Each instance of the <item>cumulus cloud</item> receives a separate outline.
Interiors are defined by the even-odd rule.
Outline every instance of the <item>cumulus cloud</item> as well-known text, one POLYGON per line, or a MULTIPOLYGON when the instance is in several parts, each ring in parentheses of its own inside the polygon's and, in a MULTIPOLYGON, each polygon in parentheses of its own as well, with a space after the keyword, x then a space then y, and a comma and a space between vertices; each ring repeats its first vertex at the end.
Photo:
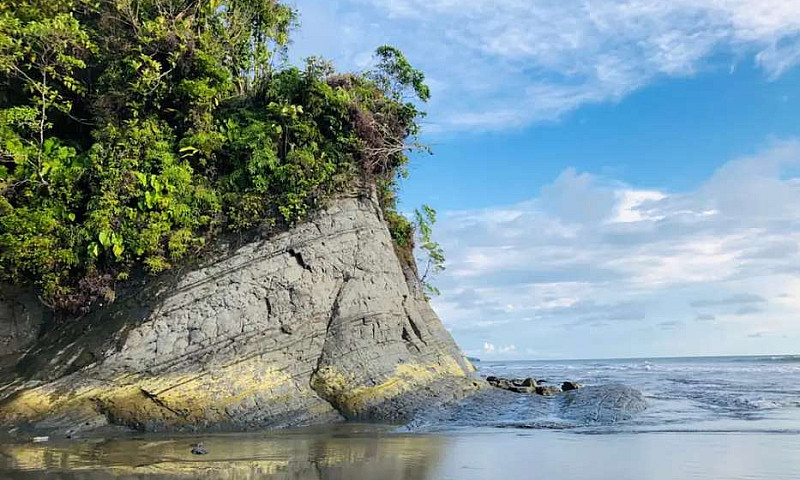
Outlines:
POLYGON ((775 78, 800 63, 800 2, 779 0, 579 0, 532 2, 528 0, 347 0, 336 2, 297 1, 305 27, 300 32, 296 49, 299 55, 323 52, 347 68, 364 68, 372 48, 385 42, 398 45, 429 74, 434 92, 430 127, 444 129, 501 129, 554 119, 587 103, 615 101, 663 76, 687 76, 708 68, 723 54, 730 62, 752 61, 763 70, 766 77, 775 78))
MULTIPOLYGON (((756 323, 778 329, 797 329, 800 301, 785 294, 788 289, 799 287, 800 251, 787 246, 800 244, 800 180, 792 175, 800 164, 800 142, 783 142, 775 145, 760 154, 726 163, 706 182, 691 192, 644 191, 617 181, 568 169, 534 197, 515 205, 472 211, 444 212, 436 232, 448 255, 448 269, 438 281, 444 294, 433 303, 458 338, 473 344, 486 330, 512 332, 495 339, 495 343, 544 332, 555 342, 581 341, 584 346, 606 329, 614 340, 638 338, 650 343, 652 328, 669 329, 677 333, 694 330, 699 351, 705 351, 703 335, 724 336, 726 331, 743 330, 756 323)), ((537 352, 547 348, 536 343, 537 352)))
POLYGON ((513 353, 517 350, 516 346, 512 344, 504 346, 496 346, 493 344, 488 342, 484 342, 483 349, 483 353, 490 355, 497 354, 506 354, 513 353))

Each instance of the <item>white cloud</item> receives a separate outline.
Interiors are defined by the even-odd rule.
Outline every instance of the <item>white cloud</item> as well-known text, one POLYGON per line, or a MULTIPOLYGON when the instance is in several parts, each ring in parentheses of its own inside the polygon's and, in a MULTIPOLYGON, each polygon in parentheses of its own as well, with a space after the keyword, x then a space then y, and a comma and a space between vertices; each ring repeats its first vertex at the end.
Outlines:
POLYGON ((498 347, 493 344, 488 342, 484 342, 483 347, 483 353, 491 356, 497 354, 501 355, 514 353, 517 349, 515 345, 512 344, 498 347))
POLYGON ((448 255, 448 270, 437 280, 444 294, 433 303, 458 339, 469 346, 483 343, 485 353, 500 353, 498 345, 526 343, 522 349, 503 352, 512 355, 534 347, 541 355, 556 354, 579 357, 617 355, 620 344, 633 354, 674 353, 742 353, 765 344, 747 344, 755 324, 759 331, 774 330, 797 335, 768 337, 778 342, 800 341, 800 299, 790 294, 800 287, 800 183, 792 175, 800 164, 800 142, 783 142, 757 155, 727 162, 696 190, 682 193, 639 189, 623 183, 568 169, 529 201, 494 209, 448 212, 442 215, 436 233, 448 255), (684 338, 678 343, 658 344, 664 337, 652 334, 654 329, 684 338), (483 340, 487 331, 494 333, 491 342, 483 340))
POLYGON ((613 221, 625 223, 632 222, 638 222, 646 220, 660 220, 666 218, 662 215, 656 214, 646 208, 649 203, 655 206, 657 202, 666 198, 665 194, 657 191, 637 190, 622 190, 617 193, 617 209, 613 221))
POLYGON ((366 53, 385 42, 399 46, 435 80, 429 129, 503 129, 556 118, 587 103, 615 101, 661 76, 687 76, 711 67, 713 57, 720 52, 729 56, 724 68, 750 57, 772 79, 800 63, 800 0, 550 0, 533 2, 529 0, 347 0, 335 2, 296 1, 304 23, 297 40, 297 55, 323 53, 347 68, 364 68, 366 53))

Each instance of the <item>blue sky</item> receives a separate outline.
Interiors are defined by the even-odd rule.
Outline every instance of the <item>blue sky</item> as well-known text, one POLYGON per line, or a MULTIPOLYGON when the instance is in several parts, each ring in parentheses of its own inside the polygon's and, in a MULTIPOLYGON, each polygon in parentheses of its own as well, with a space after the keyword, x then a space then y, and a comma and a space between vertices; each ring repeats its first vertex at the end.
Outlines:
POLYGON ((428 76, 433 92, 423 140, 434 147, 435 156, 413 158, 410 177, 403 185, 403 208, 410 209, 427 202, 441 213, 436 235, 448 253, 448 269, 436 280, 443 293, 433 304, 465 351, 482 358, 580 358, 712 354, 798 353, 800 337, 800 159, 800 1, 788 0, 471 0, 297 0, 301 24, 290 54, 294 58, 320 54, 348 71, 369 68, 374 47, 386 43, 400 47, 428 76))

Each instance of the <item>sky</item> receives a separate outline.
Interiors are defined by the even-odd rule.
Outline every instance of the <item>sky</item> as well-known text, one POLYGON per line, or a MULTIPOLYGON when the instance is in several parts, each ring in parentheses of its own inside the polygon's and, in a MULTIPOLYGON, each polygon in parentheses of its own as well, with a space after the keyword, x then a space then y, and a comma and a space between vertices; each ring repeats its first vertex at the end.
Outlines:
POLYGON ((294 0, 301 20, 289 53, 294 60, 315 54, 333 60, 342 71, 370 69, 374 48, 387 43, 404 50, 411 63, 425 72, 432 91, 422 141, 432 147, 434 156, 414 156, 402 188, 402 208, 408 211, 427 203, 440 212, 434 235, 447 252, 447 269, 434 280, 442 293, 432 301, 435 309, 466 354, 486 360, 592 358, 800 353, 800 0, 294 0))

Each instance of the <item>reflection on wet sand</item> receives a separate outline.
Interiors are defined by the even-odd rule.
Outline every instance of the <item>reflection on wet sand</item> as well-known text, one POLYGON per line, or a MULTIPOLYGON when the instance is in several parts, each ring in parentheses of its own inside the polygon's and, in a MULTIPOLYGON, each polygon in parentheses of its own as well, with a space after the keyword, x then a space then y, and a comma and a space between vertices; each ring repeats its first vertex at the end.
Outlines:
POLYGON ((418 435, 376 434, 374 428, 343 426, 327 432, 300 432, 278 435, 223 435, 196 437, 91 440, 60 443, 0 445, 0 477, 14 480, 40 478, 72 480, 127 479, 161 479, 212 478, 217 480, 286 479, 309 480, 313 479, 350 480, 357 478, 379 478, 383 480, 406 480, 426 478, 439 461, 443 447, 441 437, 418 435), (200 457, 191 454, 191 444, 202 440, 209 453, 200 457))
POLYGON ((732 430, 694 431, 587 431, 496 429, 463 429, 446 434, 389 434, 386 429, 342 426, 329 430, 321 429, 263 434, 170 437, 149 435, 136 438, 30 444, 0 445, 0 480, 186 480, 190 479, 209 480, 491 480, 510 478, 546 478, 596 480, 636 479, 641 480, 797 480, 800 476, 800 437, 795 430, 748 431, 729 424, 732 430), (204 441, 209 455, 193 456, 190 452, 192 443, 204 441))

